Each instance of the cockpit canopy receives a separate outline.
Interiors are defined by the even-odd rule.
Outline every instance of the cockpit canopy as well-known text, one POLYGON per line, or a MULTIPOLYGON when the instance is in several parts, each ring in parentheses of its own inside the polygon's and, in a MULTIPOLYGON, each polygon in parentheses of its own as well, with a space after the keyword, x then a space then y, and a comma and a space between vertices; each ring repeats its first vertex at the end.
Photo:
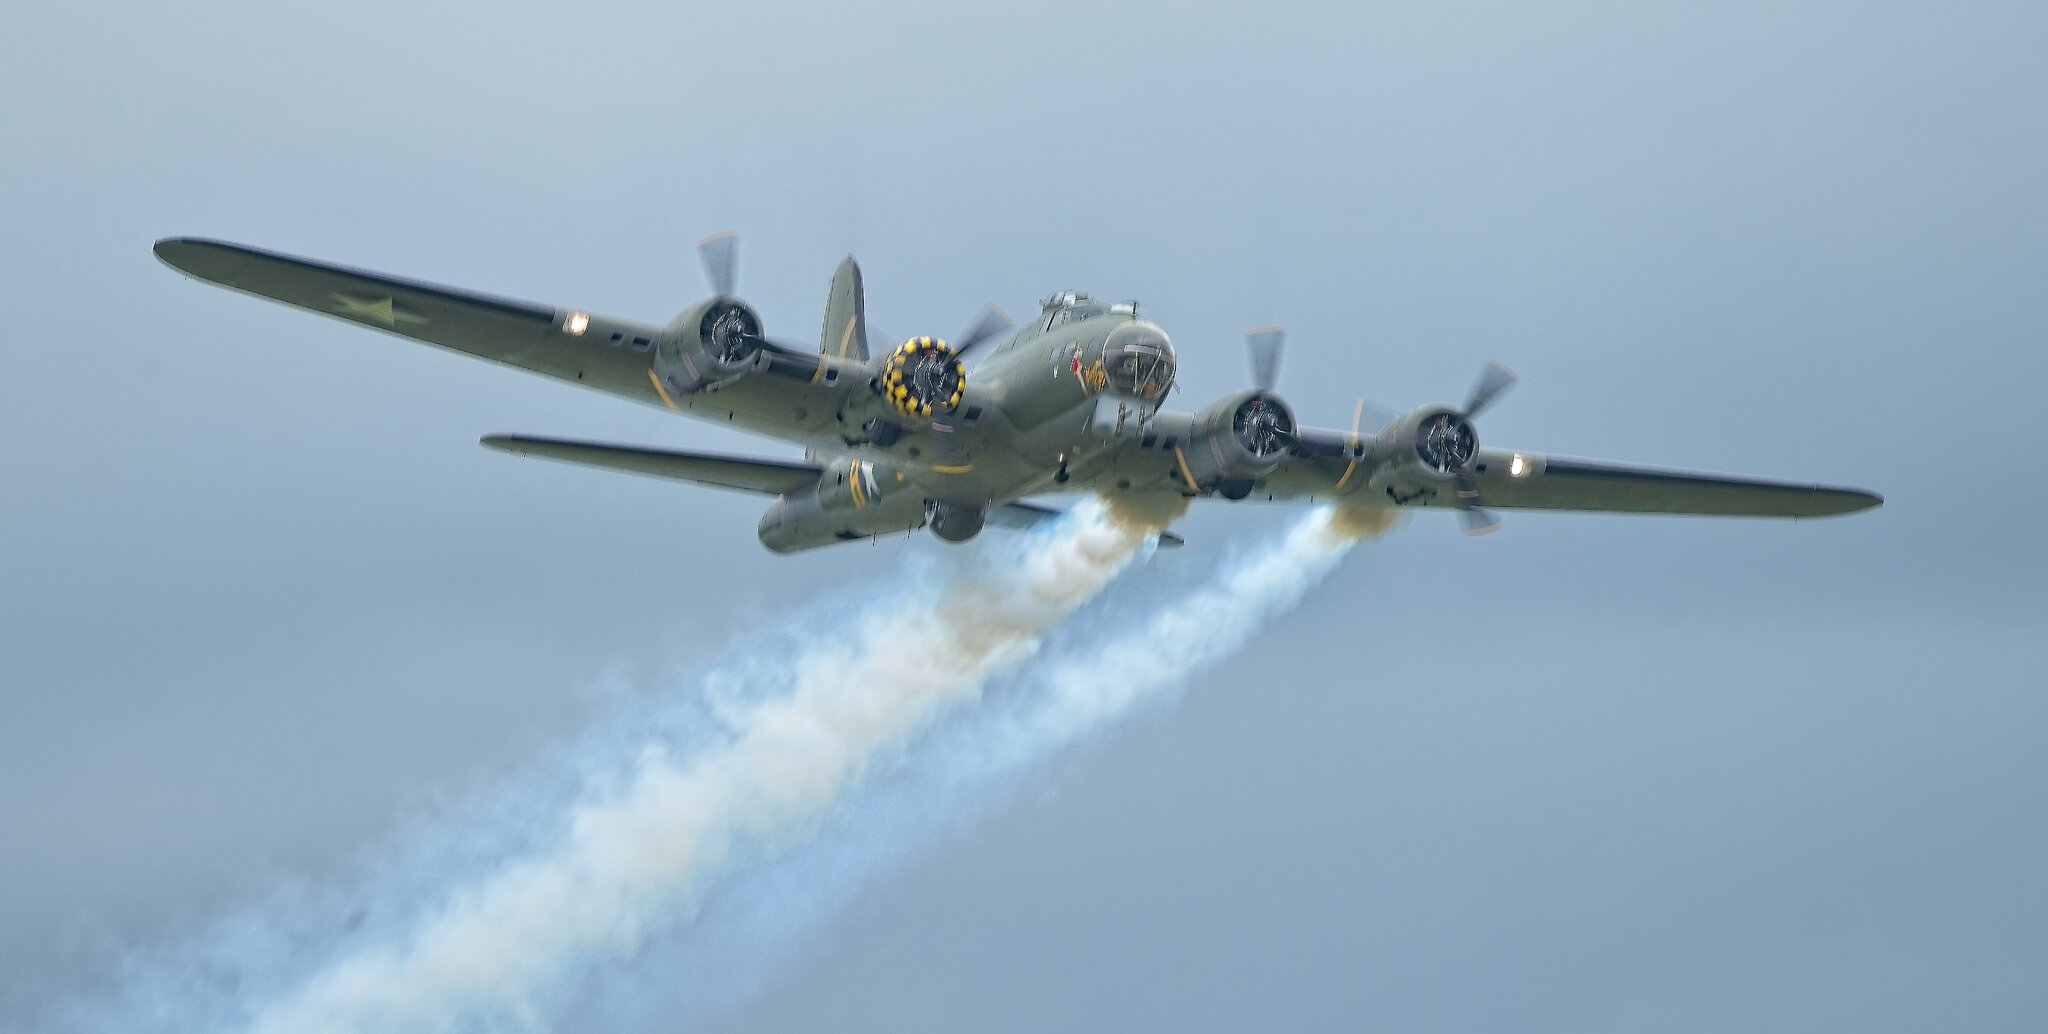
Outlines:
POLYGON ((1057 327, 1101 315, 1110 311, 1109 307, 1090 299, 1084 291, 1069 290, 1055 293, 1042 299, 1041 331, 1050 331, 1057 327))
POLYGON ((1050 331, 1061 325, 1077 322, 1104 315, 1116 315, 1135 316, 1138 304, 1134 301, 1106 304, 1093 299, 1085 291, 1067 290, 1048 295, 1041 300, 1040 331, 1050 331))
POLYGON ((1177 367, 1174 351, 1166 333, 1155 324, 1141 320, 1131 320, 1112 330, 1104 344, 1102 358, 1108 378, 1107 389, 1116 393, 1153 403, 1158 403, 1172 386, 1177 367))

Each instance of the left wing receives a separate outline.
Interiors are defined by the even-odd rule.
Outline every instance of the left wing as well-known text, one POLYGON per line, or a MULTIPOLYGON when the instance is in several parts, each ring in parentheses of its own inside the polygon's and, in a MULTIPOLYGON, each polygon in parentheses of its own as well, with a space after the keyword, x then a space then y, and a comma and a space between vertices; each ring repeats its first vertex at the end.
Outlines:
POLYGON ((1706 515, 1809 518, 1847 514, 1883 505, 1881 495, 1859 489, 1721 474, 1638 466, 1484 449, 1474 459, 1474 479, 1480 492, 1476 504, 1483 507, 1706 515))
MULTIPOLYGON (((1454 508, 1468 502, 1481 508, 1805 518, 1846 514, 1881 506, 1884 500, 1878 494, 1854 488, 1577 459, 1491 448, 1479 449, 1469 467, 1477 499, 1461 501, 1452 480, 1416 472, 1377 473, 1371 453, 1355 458, 1338 448, 1322 448, 1314 455, 1292 457, 1262 483, 1259 491, 1294 497, 1311 497, 1344 503, 1454 508)), ((1337 439, 1331 433, 1309 432, 1307 440, 1337 439)))
POLYGON ((219 241, 194 238, 167 238, 154 244, 156 257, 179 271, 231 289, 653 405, 663 405, 651 376, 652 352, 660 328, 570 310, 548 307, 219 241))

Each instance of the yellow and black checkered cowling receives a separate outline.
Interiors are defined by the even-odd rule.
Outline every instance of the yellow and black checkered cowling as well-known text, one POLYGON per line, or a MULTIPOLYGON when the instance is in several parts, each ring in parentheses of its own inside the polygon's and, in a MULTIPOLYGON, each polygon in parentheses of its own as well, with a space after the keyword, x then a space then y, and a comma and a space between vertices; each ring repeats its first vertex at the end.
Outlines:
POLYGON ((893 407, 907 416, 928 419, 936 412, 950 412, 958 406, 963 396, 966 382, 964 366, 945 341, 929 337, 918 337, 905 342, 890 356, 881 377, 882 391, 893 407))

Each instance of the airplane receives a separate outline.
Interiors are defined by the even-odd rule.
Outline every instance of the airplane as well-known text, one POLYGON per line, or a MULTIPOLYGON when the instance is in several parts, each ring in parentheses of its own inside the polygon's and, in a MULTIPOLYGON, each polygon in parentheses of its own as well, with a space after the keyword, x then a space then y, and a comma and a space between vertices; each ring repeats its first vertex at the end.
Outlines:
MULTIPOLYGON (((1194 498, 1322 501, 1344 508, 1439 509, 1457 512, 1468 535, 1496 530, 1499 510, 1524 509, 1804 518, 1853 513, 1882 505, 1880 495, 1855 489, 1618 464, 1480 446, 1473 423, 1517 378, 1499 362, 1489 364, 1461 404, 1429 404, 1362 427, 1367 406, 1359 403, 1348 430, 1303 427, 1275 390, 1285 332, 1274 326, 1248 332, 1252 384, 1191 413, 1166 409, 1178 368, 1170 337, 1129 302, 1105 304, 1076 289, 1053 293, 1021 327, 991 305, 951 343, 936 337, 882 338, 867 324, 860 267, 848 256, 831 279, 818 349, 765 337, 761 315, 737 295, 737 237, 721 232, 697 243, 712 293, 661 326, 504 298, 215 240, 174 236, 155 242, 155 256, 182 273, 237 291, 802 446, 803 460, 743 457, 521 435, 488 435, 481 444, 506 452, 771 496, 757 532, 762 544, 779 555, 925 528, 948 543, 971 540, 986 526, 1029 527, 1060 515, 1033 497, 1086 492, 1178 513, 1194 498)), ((1179 545, 1167 517, 1158 523, 1161 544, 1179 545)))

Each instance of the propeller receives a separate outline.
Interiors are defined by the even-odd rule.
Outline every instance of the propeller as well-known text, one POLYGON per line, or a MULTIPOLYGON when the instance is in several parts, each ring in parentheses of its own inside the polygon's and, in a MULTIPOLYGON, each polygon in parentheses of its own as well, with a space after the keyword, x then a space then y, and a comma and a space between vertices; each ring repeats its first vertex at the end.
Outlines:
MULTIPOLYGON (((715 298, 734 299, 737 288, 737 234, 732 231, 720 231, 701 238, 695 245, 715 298)), ((794 354, 810 351, 808 346, 755 333, 741 333, 738 338, 758 346, 767 346, 794 354)))
POLYGON ((696 247, 714 294, 719 297, 732 297, 736 291, 737 267, 737 236, 733 231, 723 231, 705 236, 697 242, 696 247))
POLYGON ((1247 332, 1247 345, 1254 386, 1262 392, 1271 392, 1276 384, 1285 337, 1285 328, 1277 325, 1268 325, 1253 328, 1247 332))
POLYGON ((1460 515, 1464 533, 1469 536, 1484 535, 1500 529, 1500 520, 1492 512, 1476 504, 1477 490, 1468 477, 1460 474, 1458 491, 1460 515))
MULTIPOLYGON (((956 357, 963 357, 968 351, 1000 337, 1015 326, 1014 321, 998 306, 992 304, 985 307, 954 342, 948 342, 956 357)), ((870 321, 869 334, 871 342, 887 344, 891 348, 908 339, 896 337, 878 328, 870 321)))
POLYGON ((1481 413, 1518 381, 1518 375, 1511 369, 1497 360, 1490 360, 1475 384, 1466 402, 1462 416, 1469 420, 1481 413))
POLYGON ((1003 309, 996 305, 991 304, 984 308, 953 344, 953 349, 957 357, 964 358, 968 352, 989 341, 999 337, 1013 328, 1016 324, 1003 309))
MULTIPOLYGON (((1518 374, 1497 360, 1489 360, 1469 395, 1460 418, 1467 422, 1484 410, 1518 381, 1518 374)), ((1484 535, 1499 529, 1499 518, 1478 504, 1479 493, 1477 485, 1468 470, 1461 464, 1456 472, 1457 498, 1465 534, 1469 536, 1484 535)))

